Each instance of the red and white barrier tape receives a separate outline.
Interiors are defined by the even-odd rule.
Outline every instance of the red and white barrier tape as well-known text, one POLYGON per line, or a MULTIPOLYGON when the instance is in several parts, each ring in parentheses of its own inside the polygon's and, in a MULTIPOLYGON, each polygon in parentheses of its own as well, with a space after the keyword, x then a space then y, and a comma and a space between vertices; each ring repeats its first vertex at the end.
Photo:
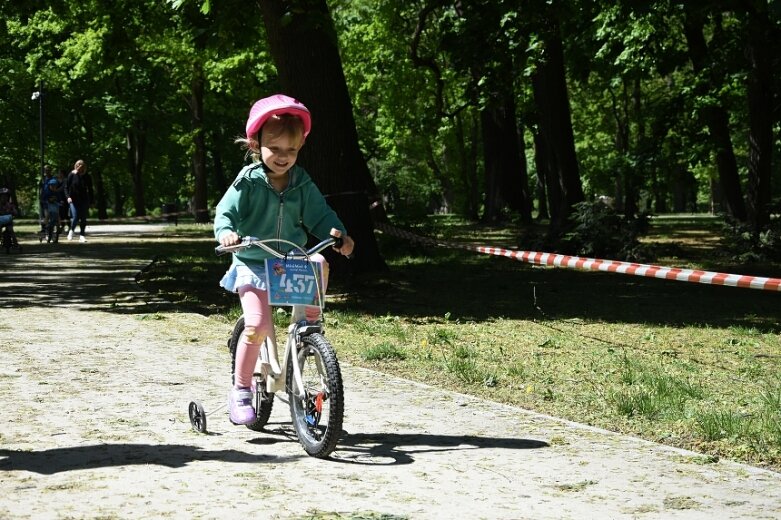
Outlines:
POLYGON ((375 229, 396 236, 430 245, 436 245, 464 249, 497 256, 501 256, 532 264, 616 273, 696 283, 730 286, 770 291, 781 292, 781 279, 724 273, 691 269, 675 268, 653 265, 540 252, 512 250, 494 247, 479 246, 443 241, 417 235, 384 223, 375 223, 375 229))

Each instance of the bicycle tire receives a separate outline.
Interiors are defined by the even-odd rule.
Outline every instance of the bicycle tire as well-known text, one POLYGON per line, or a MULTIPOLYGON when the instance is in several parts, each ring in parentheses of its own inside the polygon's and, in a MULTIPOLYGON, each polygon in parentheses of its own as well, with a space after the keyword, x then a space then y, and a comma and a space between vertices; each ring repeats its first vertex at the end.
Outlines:
POLYGON ((326 458, 336 447, 342 432, 344 405, 343 383, 339 365, 334 349, 322 334, 314 333, 302 338, 298 351, 298 359, 288 359, 286 375, 286 388, 288 395, 292 422, 300 443, 309 456, 320 458, 326 458), (305 397, 301 400, 295 395, 293 377, 293 362, 298 362, 305 388, 305 397))
MULTIPOLYGON (((262 377, 255 378, 256 390, 253 394, 253 404, 256 414, 256 420, 245 425, 249 429, 253 431, 262 431, 270 419, 274 401, 274 394, 270 394, 265 391, 265 382, 262 377)), ((244 329, 244 319, 242 315, 237 321, 234 327, 228 342, 228 348, 231 358, 231 385, 235 384, 235 363, 237 346, 244 329)))

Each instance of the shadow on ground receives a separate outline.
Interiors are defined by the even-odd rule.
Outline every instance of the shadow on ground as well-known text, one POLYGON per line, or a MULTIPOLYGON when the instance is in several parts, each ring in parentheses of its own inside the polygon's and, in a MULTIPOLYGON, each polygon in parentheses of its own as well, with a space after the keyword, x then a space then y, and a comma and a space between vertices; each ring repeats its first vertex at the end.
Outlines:
POLYGON ((151 445, 147 444, 101 444, 93 445, 52 449, 36 451, 19 451, 0 449, 0 471, 26 471, 49 475, 68 471, 134 465, 157 465, 172 468, 181 468, 194 461, 216 461, 251 464, 258 463, 278 463, 297 459, 302 456, 284 456, 252 455, 245 452, 234 450, 207 451, 195 446, 172 444, 151 445))
POLYGON ((157 256, 178 252, 201 253, 211 246, 204 240, 196 241, 186 238, 143 237, 127 235, 126 237, 112 235, 111 240, 91 237, 88 243, 67 242, 56 244, 26 244, 22 254, 14 255, 0 255, 0 308, 18 308, 48 306, 87 310, 97 309, 122 313, 149 313, 178 310, 183 307, 149 293, 136 282, 138 278, 154 261, 157 256))
MULTIPOLYGON (((208 451, 195 446, 174 444, 101 444, 34 451, 23 451, 0 449, 0 471, 26 471, 49 475, 70 471, 108 467, 140 465, 156 465, 179 469, 194 461, 214 461, 238 463, 281 463, 298 459, 306 455, 284 456, 254 455, 236 450, 208 451)), ((410 464, 415 461, 414 455, 423 453, 495 448, 514 450, 538 449, 548 447, 546 442, 526 439, 416 434, 368 433, 345 435, 339 444, 337 453, 331 460, 346 463, 364 465, 389 465, 410 464)))
MULTIPOLYGON (((397 268, 387 277, 362 280, 350 290, 350 297, 330 305, 331 309, 360 311, 372 315, 396 315, 414 319, 449 315, 449 319, 483 321, 497 318, 518 319, 580 319, 592 321, 642 323, 676 326, 697 324, 718 327, 746 327, 771 332, 781 332, 781 292, 776 292, 674 281, 617 274, 533 266, 506 258, 480 256, 466 252, 455 252, 445 259, 432 257, 430 262, 416 263, 397 268)), ((781 273, 762 274, 769 277, 781 273)))
MULTIPOLYGON (((414 260, 405 265, 396 264, 390 273, 360 277, 345 276, 335 271, 329 294, 343 294, 328 304, 331 310, 351 310, 373 315, 395 315, 415 320, 448 315, 453 319, 484 321, 498 318, 536 320, 582 319, 592 321, 642 323, 676 326, 697 324, 716 327, 746 327, 768 332, 781 332, 781 293, 777 292, 681 282, 616 274, 534 266, 505 258, 460 251, 406 246, 414 260)), ((141 236, 113 237, 112 241, 93 240, 84 245, 78 243, 27 245, 22 255, 0 255, 0 308, 37 307, 44 304, 125 313, 149 313, 184 310, 206 314, 225 313, 237 304, 237 299, 217 285, 230 260, 225 257, 214 257, 211 237, 205 236, 141 236), (143 287, 136 280, 146 278, 143 287), (178 263, 165 264, 173 257, 178 263)), ((781 276, 777 271, 751 272, 751 266, 727 266, 725 272, 775 277, 781 276)))
POLYGON ((340 462, 364 465, 397 465, 414 463, 416 454, 426 453, 494 448, 513 450, 522 450, 546 448, 550 445, 543 441, 514 438, 498 438, 471 436, 438 435, 413 433, 409 434, 377 433, 347 434, 340 440, 337 456, 333 458, 340 462))

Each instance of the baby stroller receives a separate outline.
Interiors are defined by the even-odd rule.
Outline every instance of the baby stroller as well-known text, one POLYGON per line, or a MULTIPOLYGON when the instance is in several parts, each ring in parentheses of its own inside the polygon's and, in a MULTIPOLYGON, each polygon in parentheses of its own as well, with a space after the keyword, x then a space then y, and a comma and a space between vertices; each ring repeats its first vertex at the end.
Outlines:
POLYGON ((1 244, 6 253, 10 253, 12 249, 18 252, 22 250, 18 242, 16 234, 13 228, 13 219, 17 212, 14 205, 10 201, 10 191, 6 188, 0 188, 0 222, 1 244))

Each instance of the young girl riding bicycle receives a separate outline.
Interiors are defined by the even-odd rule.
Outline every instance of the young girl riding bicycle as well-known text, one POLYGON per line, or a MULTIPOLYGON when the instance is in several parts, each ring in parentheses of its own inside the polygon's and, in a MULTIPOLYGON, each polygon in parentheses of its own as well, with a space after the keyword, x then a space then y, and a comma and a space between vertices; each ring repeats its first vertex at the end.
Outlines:
MULTIPOLYGON (((342 232, 343 246, 337 251, 346 256, 351 255, 354 245, 343 224, 304 169, 296 164, 297 156, 311 129, 311 114, 301 102, 287 96, 279 94, 258 100, 252 107, 246 125, 246 137, 238 140, 247 150, 253 162, 244 167, 217 205, 214 226, 215 239, 223 246, 237 245, 243 236, 288 240, 304 247, 310 233, 319 239, 327 238, 332 227, 342 232)), ((244 317, 244 332, 236 348, 234 384, 228 395, 230 421, 235 424, 248 424, 255 420, 256 415, 252 405, 252 377, 261 344, 274 331, 268 296, 264 261, 271 256, 259 248, 250 248, 234 254, 231 266, 219 284, 227 290, 238 293, 244 317)), ((318 321, 320 307, 306 307, 307 321, 318 321)), ((323 264, 324 284, 327 279, 327 262, 320 254, 311 259, 323 264)), ((280 243, 280 251, 287 252, 287 248, 280 243)))

